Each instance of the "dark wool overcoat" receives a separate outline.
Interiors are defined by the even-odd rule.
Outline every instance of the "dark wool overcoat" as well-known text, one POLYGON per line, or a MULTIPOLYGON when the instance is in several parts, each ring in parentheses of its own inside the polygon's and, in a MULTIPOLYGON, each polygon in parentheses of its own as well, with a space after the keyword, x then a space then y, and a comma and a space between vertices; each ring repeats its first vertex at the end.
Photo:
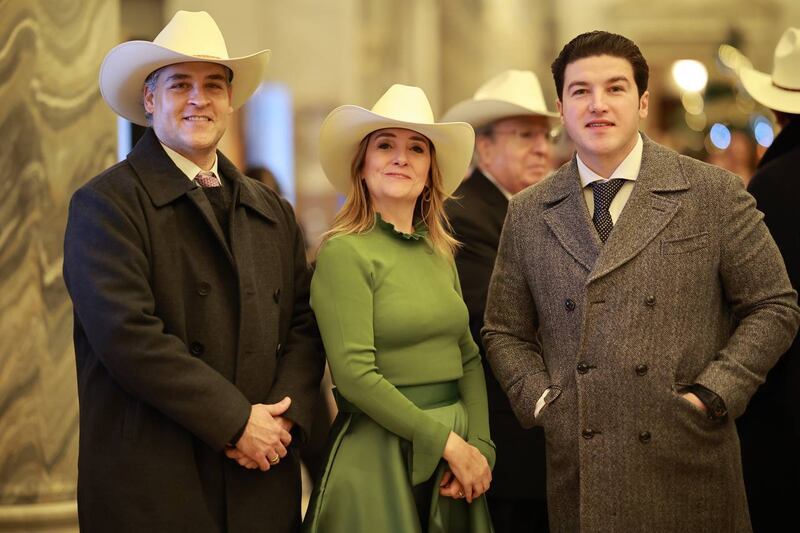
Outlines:
POLYGON ((150 128, 127 158, 78 189, 71 200, 65 240, 64 275, 74 308, 74 335, 80 408, 80 436, 78 498, 80 524, 82 532, 216 532, 226 527, 229 532, 286 532, 300 528, 300 462, 294 451, 268 472, 245 469, 223 455, 224 447, 247 421, 252 403, 274 403, 289 395, 293 402, 286 415, 297 423, 295 438, 301 438, 310 418, 324 364, 313 315, 308 304, 309 276, 301 233, 288 204, 258 182, 244 176, 219 152, 218 167, 232 195, 229 244, 202 189, 186 178, 166 154, 150 128))
MULTIPOLYGON (((780 531, 795 519, 797 499, 800 494, 800 403, 800 337, 796 337, 794 342, 767 376, 767 380, 756 393, 743 416, 737 421, 741 442, 745 480, 754 531, 780 531)), ((756 198, 757 208, 764 212, 764 220, 783 256, 792 285, 797 290, 800 286, 800 119, 795 119, 784 128, 764 155, 747 190, 756 198)))
POLYGON ((546 434, 549 518, 552 532, 745 532, 750 530, 735 421, 797 331, 800 314, 782 259, 749 194, 738 177, 720 169, 682 156, 645 138, 640 171, 634 189, 607 242, 603 246, 587 212, 575 158, 537 186, 525 190, 511 200, 489 293, 483 339, 494 371, 523 426, 542 425, 546 434), (684 386, 698 383, 717 393, 730 413, 723 421, 713 421, 679 395, 684 386), (533 416, 536 402, 548 387, 554 388, 538 417, 533 416))
POLYGON ((447 202, 446 208, 455 236, 462 245, 457 252, 455 258, 464 299, 469 313, 470 330, 480 349, 486 382, 491 434, 497 450, 497 459, 492 474, 492 484, 486 497, 508 500, 544 499, 546 495, 545 483, 544 436, 541 427, 523 429, 515 417, 508 400, 492 373, 486 357, 480 333, 484 323, 484 315, 489 284, 496 257, 502 229, 508 207, 508 198, 477 168, 457 189, 452 200, 447 202))

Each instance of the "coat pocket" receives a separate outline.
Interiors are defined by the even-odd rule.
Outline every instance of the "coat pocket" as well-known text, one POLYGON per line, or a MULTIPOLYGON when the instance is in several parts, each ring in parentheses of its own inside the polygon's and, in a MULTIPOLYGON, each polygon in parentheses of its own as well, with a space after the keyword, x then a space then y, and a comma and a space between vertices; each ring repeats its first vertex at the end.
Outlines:
POLYGON ((709 234, 707 231, 698 234, 667 240, 661 242, 661 251, 662 255, 670 255, 687 253, 709 247, 709 234))
POLYGON ((710 419, 706 413, 694 405, 682 395, 687 385, 680 383, 676 383, 673 387, 672 394, 672 398, 674 405, 674 409, 679 419, 695 428, 704 432, 710 431, 713 432, 719 429, 722 425, 720 421, 710 419))
POLYGON ((545 398, 545 402, 536 419, 536 425, 544 427, 544 421, 549 413, 553 408, 553 403, 561 396, 562 388, 557 385, 552 385, 548 388, 548 392, 545 398))

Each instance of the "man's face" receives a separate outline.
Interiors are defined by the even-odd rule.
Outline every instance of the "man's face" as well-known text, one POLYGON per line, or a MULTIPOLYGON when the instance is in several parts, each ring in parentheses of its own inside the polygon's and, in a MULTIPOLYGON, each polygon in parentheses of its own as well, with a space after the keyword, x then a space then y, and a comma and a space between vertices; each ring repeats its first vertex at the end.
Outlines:
POLYGON ((182 155, 203 167, 209 158, 213 159, 217 144, 227 128, 229 118, 233 111, 231 104, 231 88, 228 82, 227 71, 222 65, 203 62, 187 62, 164 67, 159 73, 155 89, 152 93, 145 85, 144 92, 144 102, 145 110, 152 114, 152 126, 160 141, 182 155))
POLYGON ((498 120, 492 125, 492 135, 480 135, 477 140, 477 148, 480 167, 487 172, 510 193, 514 194, 538 182, 552 170, 550 160, 552 146, 549 137, 550 128, 547 118, 542 116, 520 116, 498 120))
POLYGON ((607 55, 599 55, 580 59, 568 64, 565 70, 563 92, 556 104, 567 132, 576 145, 577 151, 585 163, 596 172, 611 171, 624 159, 636 143, 639 121, 647 116, 649 95, 646 90, 640 98, 634 78, 632 66, 626 59, 607 55))

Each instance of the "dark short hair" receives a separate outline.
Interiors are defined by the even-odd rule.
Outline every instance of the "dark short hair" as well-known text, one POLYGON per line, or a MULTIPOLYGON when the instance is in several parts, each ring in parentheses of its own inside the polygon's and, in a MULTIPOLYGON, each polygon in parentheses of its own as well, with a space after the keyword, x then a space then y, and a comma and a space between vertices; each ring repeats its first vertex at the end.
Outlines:
POLYGON ((552 64, 551 69, 556 87, 558 100, 562 98, 565 70, 569 64, 581 59, 594 56, 607 55, 626 59, 631 65, 640 98, 648 88, 649 67, 638 46, 631 40, 621 35, 597 30, 579 35, 566 44, 552 64))

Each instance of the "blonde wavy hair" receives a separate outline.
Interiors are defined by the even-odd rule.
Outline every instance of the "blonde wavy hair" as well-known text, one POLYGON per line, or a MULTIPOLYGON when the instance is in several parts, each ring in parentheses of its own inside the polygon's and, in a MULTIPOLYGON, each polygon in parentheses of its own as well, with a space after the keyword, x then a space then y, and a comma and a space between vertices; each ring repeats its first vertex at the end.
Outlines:
MULTIPOLYGON (((435 146, 427 139, 431 158, 428 182, 416 202, 414 218, 422 221, 427 227, 427 238, 434 250, 450 259, 460 244, 452 235, 452 227, 445 212, 444 203, 450 196, 444 193, 441 174, 436 158, 435 146)), ((370 138, 376 132, 370 132, 361 142, 351 165, 351 187, 343 205, 335 217, 330 230, 323 234, 320 247, 331 237, 347 234, 360 234, 371 230, 375 223, 375 214, 366 184, 361 175, 370 138)))

